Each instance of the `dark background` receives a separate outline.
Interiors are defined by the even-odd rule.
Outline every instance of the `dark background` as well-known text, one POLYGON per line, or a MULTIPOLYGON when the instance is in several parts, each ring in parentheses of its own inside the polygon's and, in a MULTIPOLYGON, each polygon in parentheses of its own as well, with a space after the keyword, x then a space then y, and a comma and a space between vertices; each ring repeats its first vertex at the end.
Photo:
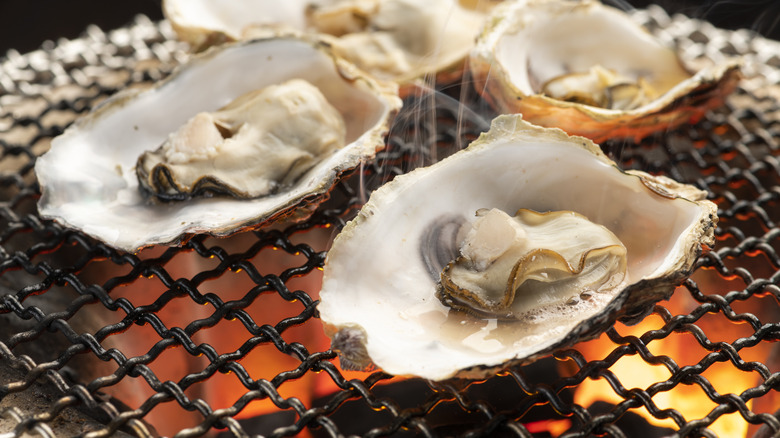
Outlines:
MULTIPOLYGON (((154 21, 162 18, 160 0, 137 0, 120 2, 115 0, 0 0, 0 57, 4 56, 7 50, 12 48, 24 53, 37 49, 46 40, 56 40, 62 37, 71 39, 79 36, 89 24, 95 24, 105 31, 121 27, 131 22, 135 14, 145 14, 154 21)), ((711 0, 707 1, 675 0, 657 0, 658 4, 671 12, 681 12, 692 17, 705 19, 720 27, 729 29, 742 28, 751 29, 775 39, 780 39, 780 0, 711 0)), ((651 2, 639 0, 604 0, 605 3, 626 7, 632 6, 643 7, 651 2)), ((283 0, 266 0, 271 1, 287 1, 283 0)))

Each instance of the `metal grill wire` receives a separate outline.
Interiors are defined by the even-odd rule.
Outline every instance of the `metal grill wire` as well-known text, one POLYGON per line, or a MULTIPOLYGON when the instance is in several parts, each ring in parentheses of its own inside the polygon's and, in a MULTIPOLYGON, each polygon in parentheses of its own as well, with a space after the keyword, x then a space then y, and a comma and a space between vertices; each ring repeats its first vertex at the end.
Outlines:
MULTIPOLYGON (((118 90, 153 83, 186 59, 186 48, 175 41, 167 23, 153 23, 141 16, 130 26, 107 34, 92 26, 80 40, 61 41, 25 55, 10 51, 0 67, 0 288, 0 436, 56 436, 70 420, 84 436, 198 436, 219 434, 287 436, 302 433, 315 436, 364 435, 551 436, 538 425, 566 419, 566 436, 630 436, 626 420, 638 409, 646 409, 654 418, 671 418, 675 427, 659 432, 684 436, 715 436, 709 427, 726 415, 738 415, 756 437, 780 434, 780 421, 776 415, 780 377, 777 341, 780 336, 780 258, 778 138, 780 134, 780 45, 742 31, 728 32, 651 7, 633 16, 676 47, 687 61, 716 62, 743 55, 747 78, 726 106, 696 125, 656 136, 637 145, 614 142, 602 146, 625 167, 664 174, 707 190, 719 207, 718 242, 672 299, 688 307, 681 313, 670 303, 660 303, 647 319, 657 321, 653 329, 636 335, 620 324, 599 339, 611 347, 595 358, 576 347, 533 365, 514 368, 483 382, 401 380, 378 372, 356 376, 341 372, 322 338, 316 312, 316 283, 330 237, 354 214, 372 188, 413 167, 433 161, 474 138, 487 124, 477 116, 461 118, 464 110, 444 93, 418 99, 402 114, 385 150, 376 162, 358 170, 335 188, 330 199, 307 222, 245 233, 223 240, 198 235, 181 248, 156 248, 128 255, 35 215, 39 190, 32 171, 35 159, 70 122, 118 90), (653 397, 683 386, 698 387, 713 404, 707 415, 693 417, 678 409, 659 407, 653 397), (669 377, 642 388, 626 388, 610 369, 623 358, 639 358, 648 367, 665 367, 669 377), (571 390, 590 378, 606 381, 620 401, 599 410, 573 402, 571 390), (739 393, 719 393, 720 382, 705 375, 722 364, 755 377, 755 384, 739 393), (654 354, 653 345, 675 336, 686 336, 691 362, 669 352, 654 354), (228 398, 223 391, 202 390, 209 381, 228 382, 239 391, 228 398), (259 400, 267 404, 263 416, 239 420, 259 400), (331 392, 305 397, 304 389, 323 383, 331 392), (280 361, 286 368, 251 366, 264 361, 280 361), (129 388, 141 388, 142 400, 133 403, 129 388), (357 422, 353 412, 368 413, 369 421, 357 422), (220 337, 239 332, 238 343, 220 337)), ((480 114, 488 114, 473 97, 461 99, 480 114)))

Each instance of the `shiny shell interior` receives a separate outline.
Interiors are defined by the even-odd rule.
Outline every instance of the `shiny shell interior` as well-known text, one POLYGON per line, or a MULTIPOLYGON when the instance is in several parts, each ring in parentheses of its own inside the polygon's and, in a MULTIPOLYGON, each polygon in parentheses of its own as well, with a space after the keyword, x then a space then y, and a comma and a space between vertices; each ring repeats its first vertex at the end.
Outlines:
POLYGON ((325 197, 338 176, 373 156, 383 145, 390 120, 401 105, 395 85, 380 84, 356 71, 353 66, 335 58, 321 40, 286 37, 261 39, 214 49, 194 58, 162 82, 147 90, 121 93, 105 102, 53 140, 51 149, 37 161, 35 170, 42 189, 39 210, 42 216, 82 230, 114 247, 130 251, 154 244, 175 244, 195 233, 225 235, 284 216, 303 218, 325 197), (327 156, 287 189, 268 196, 245 200, 218 197, 193 199, 182 203, 152 203, 139 192, 135 163, 143 152, 158 148, 169 135, 197 112, 217 110, 244 93, 291 79, 299 78, 314 84, 341 114, 346 126, 346 146, 327 156))
POLYGON ((541 128, 521 120, 520 116, 501 116, 494 121, 490 131, 462 151, 431 166, 398 177, 373 193, 359 215, 340 232, 327 256, 319 309, 326 331, 340 355, 343 368, 364 368, 374 365, 391 374, 416 376, 438 380, 452 377, 481 378, 509 363, 523 363, 598 334, 619 318, 625 320, 647 311, 654 302, 669 297, 675 287, 690 271, 703 245, 712 245, 717 208, 696 188, 636 171, 623 172, 588 139, 567 136, 562 130, 541 128), (496 208, 511 214, 522 208, 543 212, 566 210, 575 212, 615 234, 627 251, 627 269, 622 286, 563 304, 541 305, 515 320, 479 315, 447 307, 436 295, 440 280, 435 254, 447 244, 447 224, 462 223, 484 208, 496 208))

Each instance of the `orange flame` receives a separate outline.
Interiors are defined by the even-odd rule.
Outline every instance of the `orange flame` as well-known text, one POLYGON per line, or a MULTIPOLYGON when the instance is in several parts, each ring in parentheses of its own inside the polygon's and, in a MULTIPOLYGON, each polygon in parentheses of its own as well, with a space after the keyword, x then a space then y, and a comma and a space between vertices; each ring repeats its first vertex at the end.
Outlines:
MULTIPOLYGON (((243 345, 255 336, 238 318, 220 320, 215 326, 200 328, 190 337, 196 346, 210 345, 217 355, 232 353, 242 356, 236 361, 244 368, 245 376, 258 384, 248 389, 236 373, 228 369, 222 369, 200 382, 192 384, 183 394, 191 400, 202 398, 215 410, 230 408, 252 389, 265 387, 281 373, 297 369, 302 363, 300 357, 283 353, 271 342, 265 341, 256 345, 243 345)), ((161 381, 177 382, 188 374, 203 372, 211 363, 206 354, 193 355, 176 342, 147 365, 161 381)), ((249 315, 256 326, 274 326, 286 318, 295 317, 305 310, 304 303, 287 301, 274 290, 260 293, 248 306, 238 307, 249 315)), ((287 399, 295 398, 309 408, 314 400, 341 389, 327 373, 314 373, 304 369, 300 376, 283 381, 276 390, 281 397, 287 399)), ((204 418, 197 410, 186 411, 174 399, 156 405, 143 419, 155 427, 160 435, 173 435, 184 428, 197 426, 204 418)), ((168 329, 183 329, 196 320, 208 318, 216 311, 209 303, 199 305, 188 296, 173 298, 154 313, 168 329)), ((214 294, 224 302, 244 299, 247 293, 257 286, 245 269, 235 269, 200 284, 197 288, 201 294, 214 294)), ((126 331, 109 336, 103 343, 104 348, 116 348, 129 358, 145 355, 161 338, 149 324, 131 326, 126 331)), ((110 292, 113 299, 126 298, 134 307, 152 305, 167 289, 157 276, 143 276, 110 292)), ((311 353, 328 351, 331 342, 324 334, 320 325, 311 320, 306 323, 285 328, 280 335, 285 344, 299 343, 311 353)), ((141 377, 126 378, 102 389, 134 409, 140 407, 157 392, 141 377)), ((204 258, 193 252, 181 252, 163 266, 170 277, 190 279, 202 272, 214 269, 221 263, 217 258, 204 258)), ((268 248, 260 251, 252 262, 261 275, 280 274, 289 267, 300 266, 306 261, 306 256, 268 248)), ((317 301, 323 272, 316 269, 305 275, 289 279, 285 284, 289 291, 303 290, 317 301)), ((242 419, 285 410, 270 398, 259 395, 232 417, 242 419)), ((103 279, 128 274, 108 262, 92 264, 83 274, 96 284, 103 279)), ((327 247, 332 231, 307 231, 305 242, 319 252, 327 247)), ((244 252, 247 239, 235 238, 210 241, 232 253, 244 252)), ((110 313, 96 306, 104 325, 116 323, 126 315, 121 311, 110 313)), ((159 257, 166 248, 150 248, 139 254, 144 258, 159 257)), ((346 379, 366 378, 369 373, 355 372, 341 372, 346 379)), ((112 361, 100 370, 105 375, 116 371, 116 365, 112 361)))
MULTIPOLYGON (((241 321, 223 319, 214 326, 198 329, 191 338, 197 345, 208 344, 222 354, 249 350, 237 361, 255 382, 271 381, 281 373, 299 368, 301 358, 282 353, 271 343, 242 346, 254 336, 241 321)), ((657 392, 651 399, 659 409, 676 409, 688 422, 705 417, 716 405, 698 384, 676 383, 671 389, 657 392)), ((229 408, 249 391, 234 372, 224 369, 185 390, 190 400, 202 398, 215 410, 229 408)), ((714 352, 702 347, 692 334, 683 327, 679 331, 646 344, 651 354, 670 358, 679 367, 696 365, 714 352)), ((672 374, 664 364, 650 365, 637 354, 623 356, 609 369, 626 389, 637 388, 646 390, 656 383, 668 380, 672 374)), ((211 363, 205 355, 196 357, 176 343, 147 365, 160 380, 177 382, 186 375, 204 370, 211 363)), ((328 374, 307 371, 280 384, 277 392, 284 398, 295 398, 308 408, 317 399, 341 390, 328 374)), ((298 315, 304 308, 302 303, 286 301, 272 290, 262 293, 243 309, 258 326, 275 325, 284 318, 298 315)), ((738 394, 762 382, 759 373, 741 371, 729 361, 714 363, 701 373, 719 394, 738 394)), ((171 399, 156 406, 143 419, 155 426, 161 435, 172 435, 184 428, 198 425, 204 418, 199 412, 185 410, 171 399)), ((155 313, 168 329, 184 328, 195 320, 207 318, 216 310, 210 304, 199 305, 186 295, 171 300, 155 313)), ((161 338, 149 324, 133 325, 124 332, 109 336, 103 343, 104 348, 115 347, 127 357, 144 356, 161 338)), ((224 301, 240 300, 256 286, 245 270, 234 270, 198 285, 201 294, 212 293, 224 301)), ((695 321, 710 342, 732 342, 754 334, 751 325, 728 320, 723 312, 709 313, 695 321)), ((114 299, 125 297, 135 306, 150 305, 167 289, 158 278, 139 277, 130 284, 115 289, 110 293, 114 299)), ((315 320, 289 327, 280 334, 286 344, 301 343, 310 353, 328 351, 330 342, 315 320)), ((136 409, 156 393, 142 377, 125 377, 115 384, 101 389, 136 409)), ((191 278, 218 265, 219 259, 206 259, 192 252, 181 252, 164 266, 171 278, 191 278)), ((600 400, 616 404, 624 401, 602 377, 585 380, 575 391, 575 403, 587 407, 600 400)), ((291 266, 301 266, 306 257, 268 249, 261 250, 252 263, 261 274, 278 273, 291 266)), ((744 280, 737 276, 725 278, 713 270, 700 270, 693 276, 701 290, 720 295, 745 288, 744 280)), ((738 412, 721 416, 708 428, 721 436, 745 436, 759 427, 748 424, 738 412)), ((771 295, 731 303, 734 312, 756 314, 764 322, 778 316, 765 313, 778 310, 771 295)), ((576 346, 588 361, 604 359, 619 346, 604 335, 597 339, 576 346)), ((770 359, 773 343, 761 342, 756 346, 739 350, 739 356, 746 361, 756 361, 769 365, 771 373, 778 371, 780 361, 770 359)), ((701 305, 683 286, 664 307, 673 315, 688 314, 701 305)), ((289 291, 304 290, 316 301, 322 277, 320 269, 286 282, 289 291)), ((615 325, 620 336, 639 336, 665 326, 659 314, 652 314, 636 326, 615 325)), ((247 418, 283 410, 267 397, 260 397, 246 405, 234 418, 247 418)), ((758 412, 774 412, 780 404, 780 395, 771 390, 767 395, 747 402, 747 407, 758 412)), ((98 275, 109 278, 127 274, 108 262, 93 263, 85 274, 99 285, 98 275)), ((310 232, 305 233, 305 241, 320 251, 327 247, 331 232, 322 230, 313 238, 310 232)), ((214 242, 231 253, 245 252, 246 239, 225 239, 214 242)), ((529 425, 542 428, 556 436, 571 427, 569 420, 529 425)), ((635 410, 652 424, 679 429, 672 419, 660 420, 641 407, 635 410)), ((125 313, 118 311, 102 316, 105 325, 118 322, 125 313)), ((749 270, 761 276, 772 264, 755 256, 756 263, 766 264, 749 270)), ((366 379, 367 373, 341 371, 346 379, 366 379)), ((164 249, 144 250, 143 257, 157 257, 164 249)), ((103 372, 107 375, 116 370, 116 365, 110 361, 103 372)), ((108 312, 98 304, 96 311, 108 312)), ((399 381, 395 378, 379 384, 399 381)))
MULTIPOLYGON (((688 421, 704 418, 719 404, 710 399, 700 385, 695 383, 677 383, 670 389, 657 392, 652 398, 652 402, 660 409, 675 409, 688 421)), ((649 341, 646 346, 652 355, 669 357, 679 367, 692 366, 705 361, 708 355, 717 352, 717 348, 705 350, 690 331, 680 330, 660 339, 649 341)), ((669 380, 673 374, 664 364, 651 365, 638 354, 622 356, 609 369, 627 390, 634 388, 648 390, 652 385, 669 380)), ((701 374, 719 395, 738 394, 763 382, 760 373, 739 370, 730 360, 714 362, 701 374)), ((694 323, 705 335, 711 343, 724 342, 733 343, 740 338, 752 336, 755 332, 749 324, 728 320, 723 312, 705 314, 694 323)), ((604 377, 586 380, 575 391, 574 402, 586 407, 597 401, 604 401, 617 404, 625 400, 610 386, 604 377)), ((746 421, 739 412, 719 416, 708 428, 719 436, 730 437, 747 436, 757 428, 746 421)), ((576 349, 582 353, 588 361, 605 359, 617 346, 606 334, 595 340, 578 345, 576 349)), ((673 315, 689 314, 700 305, 684 287, 679 287, 669 302, 662 305, 673 315)), ((694 277, 702 290, 725 294, 735 279, 726 281, 712 270, 700 270, 694 277)), ((614 327, 621 336, 641 336, 649 331, 661 329, 664 325, 663 318, 653 313, 637 325, 630 327, 619 323, 614 327)), ((761 342, 756 347, 741 349, 738 353, 744 361, 758 361, 768 365, 773 343, 761 342)), ((635 411, 652 424, 677 430, 680 426, 671 419, 657 419, 643 406, 635 411)), ((744 310, 760 316, 763 312, 761 300, 754 296, 744 310)), ((778 396, 772 393, 756 400, 756 404, 772 406, 778 396)), ((747 400, 747 409, 753 409, 754 400, 747 400)))

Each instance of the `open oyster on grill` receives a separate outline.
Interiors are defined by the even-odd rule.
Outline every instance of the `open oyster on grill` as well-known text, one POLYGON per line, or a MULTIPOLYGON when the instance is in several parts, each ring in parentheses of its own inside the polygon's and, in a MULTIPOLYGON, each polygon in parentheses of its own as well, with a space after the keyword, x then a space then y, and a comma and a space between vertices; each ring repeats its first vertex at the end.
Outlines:
POLYGON ((344 368, 379 367, 388 373, 439 380, 451 377, 480 378, 508 364, 523 363, 599 334, 617 319, 629 322, 651 310, 654 302, 667 298, 691 270, 704 245, 713 245, 716 208, 699 189, 638 171, 622 171, 588 139, 569 136, 559 129, 537 127, 514 115, 504 115, 494 120, 492 127, 469 147, 433 165, 402 175, 375 191, 355 219, 348 223, 336 238, 326 260, 319 313, 344 368))
POLYGON ((338 177, 382 150, 389 123, 401 105, 396 85, 377 82, 333 54, 327 44, 316 38, 279 37, 260 39, 221 47, 196 56, 163 81, 146 90, 119 93, 82 118, 53 140, 51 150, 37 160, 35 170, 41 187, 40 214, 91 235, 117 248, 131 251, 154 244, 177 244, 194 233, 223 236, 281 218, 303 219, 323 200, 338 177))
POLYGON ((162 9, 165 16, 169 21, 180 39, 187 42, 196 50, 202 50, 214 45, 255 37, 265 31, 277 32, 283 30, 305 31, 307 24, 305 11, 311 0, 291 0, 279 1, 257 0, 233 0, 228 2, 211 0, 162 0, 162 9))
POLYGON ((437 75, 440 80, 447 81, 460 77, 464 62, 485 19, 484 10, 496 1, 484 1, 484 8, 478 8, 479 4, 465 6, 454 0, 300 0, 280 2, 262 1, 248 1, 224 2, 212 0, 164 0, 163 10, 181 39, 189 42, 197 49, 227 41, 233 41, 280 29, 286 29, 301 32, 314 32, 327 35, 337 54, 377 77, 404 83, 426 75, 437 75))
POLYGON ((455 0, 343 0, 328 4, 313 5, 309 14, 311 26, 318 31, 338 36, 333 42, 334 50, 340 55, 379 78, 404 82, 432 74, 447 83, 460 76, 464 62, 484 21, 484 14, 463 7, 455 0))
POLYGON ((495 8, 470 57, 469 64, 478 91, 502 113, 522 112, 525 120, 544 126, 560 127, 570 134, 586 136, 598 142, 617 137, 640 139, 654 132, 670 129, 687 122, 696 122, 710 109, 722 105, 726 95, 733 91, 740 77, 738 65, 734 63, 709 67, 693 73, 683 63, 674 50, 653 37, 621 11, 594 0, 521 0, 502 4, 495 8))

